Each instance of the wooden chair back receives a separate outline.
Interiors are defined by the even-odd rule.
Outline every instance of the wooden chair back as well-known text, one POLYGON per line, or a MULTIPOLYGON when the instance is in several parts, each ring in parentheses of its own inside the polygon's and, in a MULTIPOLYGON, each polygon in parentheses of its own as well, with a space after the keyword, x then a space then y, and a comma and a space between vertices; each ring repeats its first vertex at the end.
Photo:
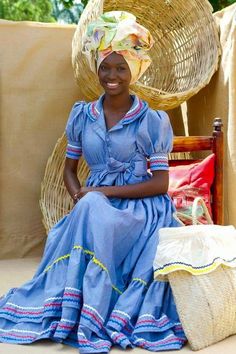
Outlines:
MULTIPOLYGON (((222 120, 219 118, 215 118, 213 124, 213 131, 211 136, 177 136, 174 138, 173 153, 182 152, 191 152, 208 151, 215 154, 215 171, 214 180, 211 189, 211 198, 212 216, 214 223, 222 225, 224 221, 223 216, 223 160, 224 154, 223 143, 222 120)), ((193 158, 189 158, 190 163, 193 162, 193 158)), ((176 159, 172 161, 175 163, 180 161, 176 159)), ((186 157, 184 161, 186 162, 186 157)))

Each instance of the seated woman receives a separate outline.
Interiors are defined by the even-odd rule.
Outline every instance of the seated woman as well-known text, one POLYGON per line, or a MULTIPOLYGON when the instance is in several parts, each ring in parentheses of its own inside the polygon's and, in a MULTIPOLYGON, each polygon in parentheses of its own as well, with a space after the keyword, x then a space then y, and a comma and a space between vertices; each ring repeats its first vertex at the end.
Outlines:
POLYGON ((0 341, 8 343, 29 343, 45 338, 77 347, 81 353, 93 353, 108 352, 113 344, 123 347, 139 347, 154 351, 180 349, 186 340, 178 316, 169 283, 153 281, 153 262, 158 242, 158 229, 177 225, 172 215, 174 210, 171 200, 167 193, 168 185, 168 165, 167 154, 171 151, 173 134, 167 114, 161 111, 154 111, 143 101, 129 93, 129 85, 137 81, 151 63, 147 52, 154 43, 148 30, 136 23, 136 17, 126 12, 118 11, 103 14, 98 20, 89 26, 84 44, 84 51, 105 92, 95 103, 76 102, 72 109, 66 128, 68 143, 64 174, 65 186, 76 204, 71 212, 58 222, 50 231, 42 260, 33 279, 18 289, 11 289, 0 301, 0 341), (77 177, 77 165, 82 152, 91 170, 86 187, 81 187, 77 177), (147 157, 150 161, 152 174, 147 173, 147 157))

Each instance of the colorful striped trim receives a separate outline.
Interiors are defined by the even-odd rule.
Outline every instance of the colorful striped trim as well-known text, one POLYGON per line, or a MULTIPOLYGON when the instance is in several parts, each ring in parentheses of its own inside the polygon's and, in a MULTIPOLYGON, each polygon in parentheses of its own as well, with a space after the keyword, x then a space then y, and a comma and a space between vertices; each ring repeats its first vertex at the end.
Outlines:
POLYGON ((61 303, 52 303, 50 304, 45 304, 45 308, 43 310, 35 311, 30 311, 20 310, 11 306, 7 305, 0 310, 0 315, 4 316, 11 317, 14 319, 23 319, 38 320, 42 318, 43 314, 50 312, 56 313, 55 312, 61 311, 61 303))
POLYGON ((126 335, 122 334, 124 333, 113 332, 111 335, 111 337, 113 341, 114 344, 118 344, 119 345, 124 349, 129 345, 131 345, 131 344, 126 335))
POLYGON ((129 320, 127 319, 125 319, 117 315, 112 313, 110 317, 109 322, 111 322, 118 323, 118 324, 123 326, 126 325, 129 320))
POLYGON ((146 108, 143 102, 139 99, 138 98, 136 105, 134 105, 134 107, 130 109, 122 119, 122 123, 125 124, 130 123, 134 118, 136 119, 144 109, 145 108, 146 108))
POLYGON ((41 332, 39 332, 27 330, 12 329, 6 330, 0 329, 0 338, 10 336, 10 340, 11 338, 13 341, 15 336, 15 340, 22 339, 23 340, 27 339, 27 337, 31 336, 32 339, 35 339, 44 335, 56 329, 57 325, 54 321, 47 330, 45 330, 41 332))
POLYGON ((168 154, 164 153, 153 153, 150 157, 150 169, 151 171, 160 170, 167 170, 169 169, 168 160, 168 154))
POLYGON ((108 327, 110 327, 117 330, 118 331, 123 331, 129 335, 133 332, 134 328, 129 320, 123 318, 114 314, 112 314, 109 319, 108 323, 108 327))
POLYGON ((111 343, 107 344, 105 342, 100 344, 96 344, 86 339, 80 339, 79 338, 78 343, 79 348, 85 348, 83 347, 90 348, 97 350, 100 350, 99 354, 102 350, 102 352, 109 351, 111 347, 111 343))
POLYGON ((85 318, 87 320, 99 330, 102 330, 103 328, 103 324, 96 314, 91 311, 87 309, 83 308, 81 312, 81 317, 85 318))
MULTIPOLYGON (((121 120, 120 122, 123 124, 127 124, 138 118, 141 115, 147 111, 148 107, 147 103, 141 100, 136 96, 133 96, 134 102, 131 108, 121 120)), ((96 121, 100 115, 102 110, 102 104, 103 96, 99 98, 99 100, 89 103, 87 107, 87 114, 92 121, 96 121)))
POLYGON ((99 100, 97 101, 95 101, 88 104, 88 106, 87 113, 89 117, 92 121, 96 121, 98 118, 100 114, 100 113, 97 107, 99 100))
POLYGON ((41 319, 43 315, 50 312, 54 314, 61 310, 63 302, 72 302, 73 306, 77 304, 77 307, 81 307, 82 295, 81 290, 73 288, 66 287, 64 291, 63 297, 57 297, 49 298, 44 301, 44 305, 36 307, 19 306, 13 303, 7 302, 5 306, 0 310, 0 314, 6 316, 19 319, 25 318, 26 319, 32 319, 37 320, 41 319))
MULTIPOLYGON (((151 327, 155 328, 157 327, 162 330, 167 327, 173 327, 173 324, 169 319, 168 317, 164 315, 160 319, 156 319, 153 315, 147 314, 140 316, 136 324, 135 329, 146 328, 151 328, 151 327)), ((176 322, 174 325, 177 325, 176 322)))
POLYGON ((134 344, 137 346, 151 350, 157 349, 155 350, 160 350, 163 348, 169 349, 168 348, 169 346, 174 349, 175 348, 180 349, 186 341, 186 339, 184 338, 174 336, 176 335, 170 334, 165 338, 161 340, 153 342, 145 340, 144 338, 139 338, 134 341, 134 344))
POLYGON ((236 264, 230 264, 230 263, 235 261, 236 257, 232 258, 231 260, 227 260, 223 259, 220 257, 216 257, 211 263, 206 265, 195 267, 193 265, 182 262, 174 262, 168 263, 154 270, 154 276, 165 275, 174 271, 180 270, 184 270, 191 273, 193 275, 198 275, 205 274, 209 273, 213 271, 220 265, 227 267, 236 267, 236 264))
POLYGON ((111 346, 111 342, 110 342, 106 340, 100 339, 93 341, 89 341, 83 333, 79 331, 77 331, 77 335, 78 337, 77 342, 79 347, 81 348, 85 347, 95 349, 100 350, 99 352, 101 352, 101 347, 102 348, 108 351, 110 350, 111 346))
POLYGON ((69 291, 66 287, 63 296, 63 303, 66 302, 67 304, 70 303, 77 307, 78 308, 82 307, 81 306, 82 300, 82 291, 80 290, 73 291, 72 289, 70 290, 69 291))
POLYGON ((66 157, 68 158, 75 159, 79 159, 82 154, 82 147, 76 146, 77 145, 68 144, 66 148, 66 157))
POLYGON ((129 314, 123 311, 117 310, 113 310, 112 314, 117 313, 122 316, 122 315, 126 317, 130 320, 131 318, 129 314))

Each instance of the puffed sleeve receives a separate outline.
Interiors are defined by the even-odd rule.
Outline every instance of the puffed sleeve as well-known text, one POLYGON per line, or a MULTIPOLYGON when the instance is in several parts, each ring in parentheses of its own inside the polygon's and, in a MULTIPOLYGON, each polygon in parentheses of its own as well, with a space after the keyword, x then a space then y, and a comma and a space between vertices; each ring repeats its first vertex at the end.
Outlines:
POLYGON ((168 159, 168 153, 171 152, 173 144, 173 133, 169 118, 166 112, 162 111, 156 111, 150 110, 140 124, 137 137, 137 144, 139 149, 150 161, 150 171, 163 170, 169 170, 168 159))
POLYGON ((66 127, 65 131, 66 131, 67 140, 68 142, 66 150, 66 157, 72 159, 79 159, 82 154, 82 132, 84 109, 85 102, 76 102, 73 107, 70 113, 66 127))

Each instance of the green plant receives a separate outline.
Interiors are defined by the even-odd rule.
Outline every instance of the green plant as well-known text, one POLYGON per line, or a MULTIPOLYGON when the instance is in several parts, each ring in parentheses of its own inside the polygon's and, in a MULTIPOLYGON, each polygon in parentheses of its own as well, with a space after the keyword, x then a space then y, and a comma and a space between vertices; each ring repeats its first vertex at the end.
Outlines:
POLYGON ((32 0, 34 1, 26 0, 0 0, 0 18, 11 20, 20 21, 28 20, 32 21, 53 22, 56 21, 51 14, 52 12, 52 5, 50 0, 32 0))

